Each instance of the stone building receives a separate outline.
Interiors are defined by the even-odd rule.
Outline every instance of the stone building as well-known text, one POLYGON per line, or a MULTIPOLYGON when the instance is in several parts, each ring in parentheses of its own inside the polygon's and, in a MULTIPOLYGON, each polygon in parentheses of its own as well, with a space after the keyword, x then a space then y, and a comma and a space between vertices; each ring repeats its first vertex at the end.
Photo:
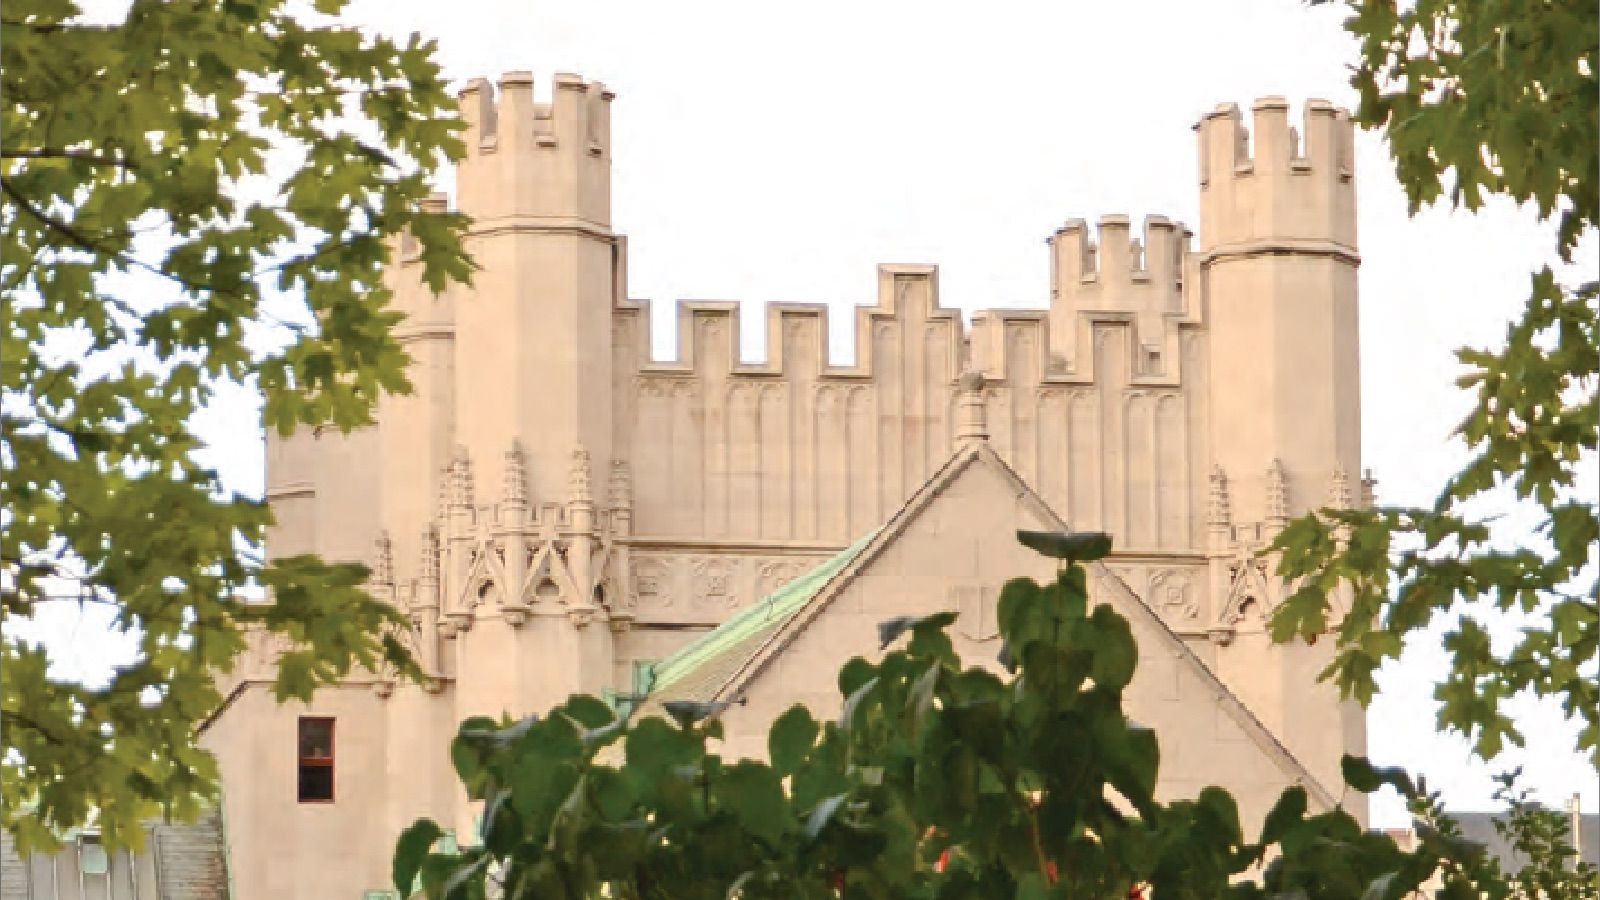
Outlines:
POLYGON ((964 316, 942 305, 934 266, 881 265, 875 304, 856 310, 854 363, 830 362, 826 307, 779 303, 766 308, 767 360, 747 362, 734 303, 680 303, 675 359, 653 358, 647 304, 627 295, 627 241, 610 226, 610 93, 601 85, 558 74, 550 103, 536 102, 529 74, 468 84, 461 97, 469 155, 459 169, 458 207, 473 218, 474 283, 435 297, 419 283, 414 248, 403 244, 392 277, 415 393, 383 400, 375 425, 345 436, 329 428, 268 441, 268 495, 277 519, 268 551, 367 562, 375 590, 411 615, 410 645, 432 679, 425 689, 377 672, 322 691, 311 705, 276 705, 267 689, 276 648, 259 643, 232 678, 228 702, 203 735, 222 763, 229 872, 241 900, 356 897, 386 888, 394 838, 419 815, 450 822, 470 841, 473 816, 448 763, 448 740, 467 715, 540 712, 575 692, 746 699, 725 714, 728 754, 761 754, 764 723, 793 701, 835 710, 834 672, 850 655, 875 652, 873 623, 888 616, 957 608, 959 648, 973 660, 994 658, 997 586, 1014 575, 1050 576, 1051 565, 1014 543, 1017 527, 1110 531, 1117 551, 1092 571, 1093 593, 1132 620, 1141 651, 1131 713, 1160 734, 1163 792, 1177 797, 1214 782, 1235 792, 1250 823, 1292 782, 1324 809, 1340 800, 1339 755, 1365 747, 1362 712, 1316 681, 1333 643, 1272 647, 1262 625, 1283 590, 1257 552, 1288 519, 1315 507, 1367 503, 1361 472, 1357 362, 1357 246, 1351 122, 1344 112, 1315 99, 1294 119, 1284 99, 1258 100, 1248 122, 1229 104, 1198 121, 1200 237, 1167 218, 1070 220, 1050 238, 1049 304, 964 316))

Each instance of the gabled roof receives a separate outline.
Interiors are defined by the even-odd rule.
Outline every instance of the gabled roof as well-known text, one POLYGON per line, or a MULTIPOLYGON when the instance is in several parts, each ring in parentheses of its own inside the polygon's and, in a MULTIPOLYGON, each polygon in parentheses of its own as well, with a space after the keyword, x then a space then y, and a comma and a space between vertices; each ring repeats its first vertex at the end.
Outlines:
MULTIPOLYGON (((1016 491, 1017 500, 1037 514, 1046 528, 1068 530, 1068 526, 986 441, 978 440, 959 448, 880 529, 795 583, 806 581, 806 586, 789 597, 785 615, 763 620, 761 628, 732 629, 713 643, 721 643, 721 652, 707 654, 700 663, 683 664, 669 683, 660 686, 660 700, 733 701, 835 601, 847 586, 905 532, 906 528, 961 474, 976 465, 990 466, 1016 491)), ((1163 645, 1161 649, 1174 657, 1209 689, 1219 706, 1290 781, 1305 787, 1313 801, 1331 809, 1338 801, 1219 678, 1115 572, 1098 561, 1087 565, 1089 575, 1117 596, 1119 610, 1149 628, 1163 645)))

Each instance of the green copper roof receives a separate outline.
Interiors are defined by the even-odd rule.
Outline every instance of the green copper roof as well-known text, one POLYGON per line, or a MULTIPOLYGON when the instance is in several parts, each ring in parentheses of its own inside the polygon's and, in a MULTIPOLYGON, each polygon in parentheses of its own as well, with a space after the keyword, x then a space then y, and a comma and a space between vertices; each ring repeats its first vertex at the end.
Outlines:
POLYGON ((860 554, 877 533, 877 528, 833 557, 793 580, 655 665, 647 692, 651 700, 684 699, 707 699, 718 691, 760 648, 768 637, 797 613, 839 572, 860 554))

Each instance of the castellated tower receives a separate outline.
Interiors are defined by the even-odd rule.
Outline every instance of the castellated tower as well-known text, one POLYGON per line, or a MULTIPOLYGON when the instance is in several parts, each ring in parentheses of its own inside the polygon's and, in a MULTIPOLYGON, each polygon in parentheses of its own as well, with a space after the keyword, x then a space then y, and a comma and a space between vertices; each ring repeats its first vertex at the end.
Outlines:
POLYGON ((875 653, 873 621, 955 608, 954 639, 965 658, 983 665, 998 653, 993 606, 1001 584, 1019 574, 1050 578, 1050 563, 1016 548, 1016 528, 1110 531, 1117 551, 1090 573, 1096 602, 1114 604, 1135 626, 1141 653, 1129 713, 1155 728, 1162 746, 1162 793, 1179 797, 1214 783, 1234 791, 1246 822, 1257 822, 1285 785, 1303 783, 1318 809, 1340 802, 1339 755, 1365 748, 1362 712, 1316 681, 1334 642, 1273 647, 1265 621, 1289 590, 1259 552, 1293 515, 1366 501, 1360 478, 1355 213, 1350 120, 1341 110, 1310 100, 1297 130, 1282 99, 1258 101, 1249 130, 1231 105, 1201 119, 1199 232, 1159 215, 1067 221, 1049 240, 1049 293, 1036 308, 984 310, 969 324, 940 302, 935 266, 881 265, 873 304, 855 309, 855 361, 829 359, 827 306, 777 303, 766 309, 767 361, 745 363, 736 303, 678 303, 676 358, 653 357, 648 302, 627 298, 624 240, 610 229, 610 92, 574 76, 556 75, 542 103, 525 71, 461 91, 467 155, 458 172, 458 208, 472 219, 467 245, 479 266, 472 283, 436 296, 420 283, 415 245, 399 241, 390 273, 414 393, 382 399, 374 425, 343 436, 332 427, 268 437, 268 497, 276 516, 267 551, 366 562, 373 591, 409 615, 403 634, 430 681, 404 685, 390 672, 360 673, 303 705, 275 705, 268 691, 279 646, 256 641, 204 738, 221 763, 232 872, 240 899, 353 896, 386 886, 394 838, 419 815, 454 824, 459 844, 475 842, 474 813, 450 767, 449 740, 467 716, 541 713, 576 691, 648 703, 669 699, 748 700, 724 713, 727 755, 763 755, 769 720, 797 700, 828 716, 838 705, 833 676, 850 653, 875 653))
MULTIPOLYGON (((1283 595, 1264 560, 1247 558, 1288 520, 1315 508, 1353 504, 1350 482, 1360 471, 1356 220, 1352 127, 1345 112, 1317 99, 1306 102, 1302 129, 1291 125, 1287 101, 1270 97, 1256 102, 1248 133, 1235 106, 1224 104, 1198 122, 1202 220, 1199 259, 1210 342, 1209 436, 1213 486, 1230 508, 1229 522, 1214 521, 1212 554, 1227 561, 1214 572, 1214 589, 1225 598, 1219 627, 1259 621, 1283 595)), ((1336 785, 1339 754, 1364 746, 1364 716, 1350 704, 1336 704, 1333 687, 1315 681, 1331 657, 1333 645, 1272 647, 1257 624, 1219 655, 1219 671, 1299 756, 1321 761, 1325 778, 1336 785)))

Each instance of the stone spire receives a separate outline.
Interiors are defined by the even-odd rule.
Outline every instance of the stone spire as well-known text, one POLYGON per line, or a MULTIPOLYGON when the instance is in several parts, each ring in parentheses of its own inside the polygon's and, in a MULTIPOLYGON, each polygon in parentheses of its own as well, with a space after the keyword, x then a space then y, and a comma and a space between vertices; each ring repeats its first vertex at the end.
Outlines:
POLYGON ((420 545, 419 576, 420 585, 418 593, 418 603, 437 605, 437 591, 440 581, 440 568, 441 558, 439 534, 437 527, 431 523, 422 529, 420 545))
POLYGON ((1361 481, 1360 489, 1361 493, 1360 499, 1362 508, 1373 508, 1376 504, 1375 491, 1377 480, 1373 475, 1371 470, 1367 469, 1361 481))
POLYGON ((569 475, 570 503, 591 505, 593 501, 590 458, 588 451, 580 445, 573 451, 572 462, 569 475))
POLYGON ((1225 470, 1219 465, 1213 465, 1209 478, 1208 523, 1213 526, 1225 527, 1231 524, 1231 504, 1228 481, 1225 470))
POLYGON ((393 587, 395 582, 393 552, 392 541, 387 531, 382 531, 375 542, 374 563, 371 578, 372 583, 378 586, 393 587))
POLYGON ((1281 459, 1274 458, 1268 468, 1266 475, 1266 517, 1269 523, 1280 528, 1287 523, 1289 516, 1289 496, 1286 472, 1281 459))
POLYGON ((472 466, 466 447, 458 444, 449 466, 448 492, 449 506, 452 510, 471 510, 475 504, 475 493, 472 466))
POLYGON ((528 479, 524 452, 519 441, 513 440, 511 448, 504 454, 502 497, 502 504, 509 509, 526 510, 529 504, 528 479))

